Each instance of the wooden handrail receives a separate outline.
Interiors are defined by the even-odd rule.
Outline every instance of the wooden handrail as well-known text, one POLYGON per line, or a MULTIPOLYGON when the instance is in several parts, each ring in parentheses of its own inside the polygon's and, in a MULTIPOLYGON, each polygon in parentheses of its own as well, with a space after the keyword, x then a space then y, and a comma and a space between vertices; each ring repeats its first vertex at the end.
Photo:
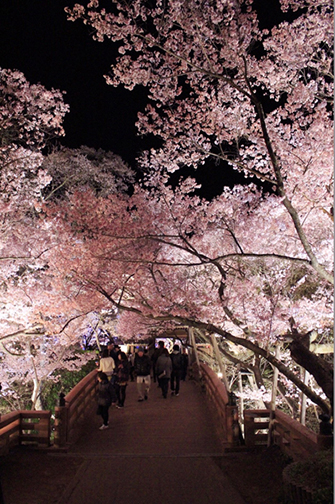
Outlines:
POLYGON ((224 444, 228 447, 232 447, 241 444, 240 429, 238 421, 238 406, 236 405, 229 404, 229 395, 224 384, 213 370, 205 363, 200 363, 201 371, 201 376, 206 389, 206 392, 212 403, 215 409, 224 440, 224 444))
POLYGON ((41 411, 19 410, 1 416, 0 425, 0 451, 1 455, 8 453, 11 448, 17 445, 34 445, 46 447, 50 446, 50 425, 51 411, 41 411))
MULTIPOLYGON (((46 447, 51 445, 51 412, 38 410, 19 410, 3 415, 0 419, 0 454, 6 454, 13 447, 17 445, 34 445, 46 447)), ((54 443, 55 447, 62 447, 74 439, 79 425, 80 421, 84 419, 86 412, 92 406, 96 388, 96 378, 97 372, 94 370, 81 380, 65 397, 65 406, 60 406, 55 408, 55 436, 54 443)))
MULTIPOLYGON (((331 446, 333 442, 333 436, 323 436, 312 431, 280 410, 276 409, 274 415, 271 434, 273 443, 279 446, 283 452, 290 456, 294 460, 306 459, 318 451, 331 446)), ((270 416, 270 410, 266 409, 262 410, 244 410, 244 428, 246 447, 267 446, 268 433, 270 416)))
POLYGON ((54 443, 56 447, 65 447, 68 443, 73 442, 79 431, 79 424, 84 420, 87 410, 91 407, 96 392, 97 378, 97 374, 96 370, 93 370, 76 385, 65 397, 65 406, 59 406, 55 408, 55 434, 54 443))

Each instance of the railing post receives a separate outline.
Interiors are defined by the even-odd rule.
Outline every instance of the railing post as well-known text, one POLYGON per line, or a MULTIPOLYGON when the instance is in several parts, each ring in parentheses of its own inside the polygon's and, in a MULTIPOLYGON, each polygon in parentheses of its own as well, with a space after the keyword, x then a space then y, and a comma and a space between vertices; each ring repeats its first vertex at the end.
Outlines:
POLYGON ((197 378, 201 379, 201 369, 200 362, 197 349, 196 344, 194 333, 194 329, 195 328, 191 327, 189 329, 189 338, 191 343, 192 349, 192 353, 194 354, 196 361, 197 369, 198 373, 198 377, 197 378))
POLYGON ((247 447, 254 447, 255 445, 255 432, 254 417, 251 415, 249 415, 247 410, 244 410, 244 431, 245 443, 247 447))
POLYGON ((238 411, 238 405, 226 405, 226 413, 227 439, 228 443, 234 446, 240 444, 241 439, 240 438, 239 416, 238 411))
MULTIPOLYGON (((278 382, 279 371, 277 367, 274 367, 273 374, 273 380, 271 398, 271 403, 270 414, 267 445, 269 447, 273 442, 273 429, 275 417, 276 401, 278 382)), ((279 359, 280 351, 278 344, 276 347, 275 354, 276 359, 279 359)))
POLYGON ((68 430, 68 408, 65 406, 60 406, 55 408, 55 430, 54 445, 57 447, 63 447, 67 444, 68 430))

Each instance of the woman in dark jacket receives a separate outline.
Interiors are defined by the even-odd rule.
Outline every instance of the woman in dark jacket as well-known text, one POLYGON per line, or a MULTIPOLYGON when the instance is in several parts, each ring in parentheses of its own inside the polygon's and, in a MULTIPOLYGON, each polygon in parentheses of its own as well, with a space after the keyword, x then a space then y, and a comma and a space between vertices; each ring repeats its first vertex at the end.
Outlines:
POLYGON ((100 431, 108 428, 109 412, 109 408, 112 402, 114 402, 113 392, 113 388, 111 384, 108 380, 107 376, 103 371, 99 371, 97 375, 98 382, 97 397, 98 407, 97 414, 101 415, 103 420, 103 424, 99 427, 100 431))
POLYGON ((160 388, 161 388, 163 397, 167 399, 168 387, 171 376, 172 368, 172 362, 168 351, 165 347, 163 351, 157 360, 156 367, 156 374, 160 388))
POLYGON ((118 357, 115 373, 116 374, 115 385, 116 392, 118 401, 117 406, 119 408, 123 408, 126 396, 126 390, 127 384, 129 380, 129 362, 127 357, 124 352, 119 352, 118 357))

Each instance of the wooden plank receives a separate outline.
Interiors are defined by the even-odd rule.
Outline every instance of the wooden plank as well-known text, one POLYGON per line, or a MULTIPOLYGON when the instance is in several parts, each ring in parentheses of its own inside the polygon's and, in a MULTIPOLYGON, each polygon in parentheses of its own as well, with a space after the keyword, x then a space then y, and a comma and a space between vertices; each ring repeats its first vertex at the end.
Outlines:
POLYGON ((21 443, 24 442, 33 442, 41 444, 49 444, 49 439, 44 436, 33 435, 29 435, 21 434, 19 437, 21 443))
POLYGON ((39 430, 41 429, 41 425, 40 423, 28 422, 23 422, 25 423, 21 423, 21 430, 39 430))
POLYGON ((3 436, 5 437, 17 431, 18 433, 20 429, 20 423, 18 418, 16 421, 0 429, 0 440, 3 436))
POLYGON ((263 418, 270 417, 270 411, 266 409, 265 410, 261 409, 257 410, 244 410, 244 417, 252 418, 256 418, 258 417, 263 418))
POLYGON ((41 419, 45 419, 50 418, 51 414, 52 413, 48 410, 43 411, 41 410, 21 410, 19 412, 22 419, 30 419, 34 418, 41 419))
POLYGON ((15 411, 1 416, 0 426, 0 430, 10 424, 16 421, 19 421, 20 419, 20 411, 15 411))
POLYGON ((266 422, 254 422, 254 428, 255 430, 262 429, 268 429, 269 427, 269 421, 264 421, 266 422))

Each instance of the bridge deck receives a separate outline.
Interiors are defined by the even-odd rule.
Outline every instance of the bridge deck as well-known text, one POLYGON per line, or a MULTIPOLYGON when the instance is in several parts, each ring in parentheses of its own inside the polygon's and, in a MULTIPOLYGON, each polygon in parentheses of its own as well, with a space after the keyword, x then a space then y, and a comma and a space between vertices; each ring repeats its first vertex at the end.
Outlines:
MULTIPOLYGON (((123 410, 111 408, 109 428, 100 432, 101 419, 92 412, 87 419, 83 433, 67 454, 55 454, 47 456, 64 462, 58 465, 57 474, 48 476, 66 482, 63 488, 59 485, 58 495, 52 494, 47 502, 29 499, 29 502, 39 504, 95 504, 121 502, 125 504, 246 504, 239 493, 233 486, 217 462, 223 454, 223 447, 208 410, 208 404, 199 387, 192 381, 182 382, 179 397, 162 398, 156 383, 152 383, 149 400, 141 403, 137 402, 136 383, 130 383, 127 389, 127 399, 123 410), (73 465, 73 460, 78 460, 78 464, 73 465)), ((21 504, 18 500, 7 500, 4 492, 4 504, 21 504)))

